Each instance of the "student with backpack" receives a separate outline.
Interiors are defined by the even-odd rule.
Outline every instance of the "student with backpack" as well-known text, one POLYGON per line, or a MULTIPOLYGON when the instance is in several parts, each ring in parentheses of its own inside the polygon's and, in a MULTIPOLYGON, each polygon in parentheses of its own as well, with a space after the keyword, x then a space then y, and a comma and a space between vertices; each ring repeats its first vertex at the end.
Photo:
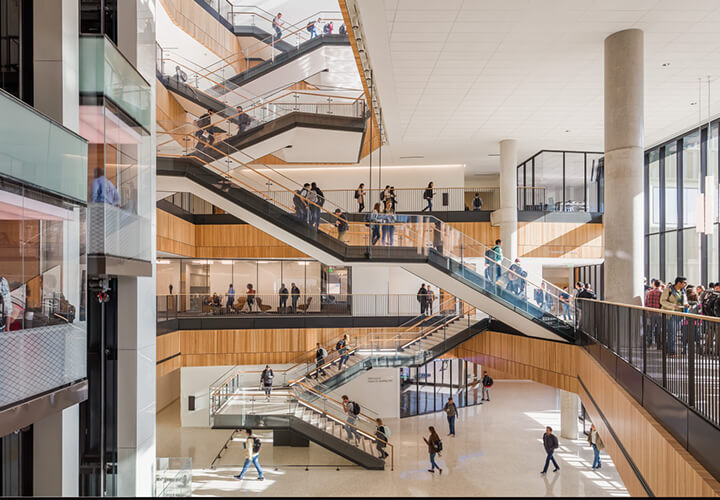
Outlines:
POLYGON ((341 340, 337 342, 336 346, 336 350, 340 356, 339 361, 338 367, 338 371, 342 371, 343 367, 344 362, 347 368, 347 362, 349 358, 349 353, 348 355, 349 347, 349 337, 346 333, 341 340))
POLYGON ((327 374, 322 367, 324 363, 327 356, 327 352, 318 342, 316 345, 316 373, 315 375, 316 381, 319 377, 319 375, 325 376, 327 374))
POLYGON ((239 475, 235 475, 234 478, 238 480, 242 480, 248 469, 251 463, 254 465, 258 473, 258 480, 263 481, 264 479, 263 473, 259 461, 259 456, 261 445, 261 440, 257 437, 253 435, 251 429, 245 429, 246 436, 246 440, 243 447, 246 449, 246 458, 241 472, 239 475))
POLYGON ((271 368, 267 364, 261 375, 261 384, 265 393, 268 402, 270 400, 270 396, 272 389, 274 374, 271 368))
POLYGON ((347 416, 345 428, 347 435, 347 440, 349 443, 354 435, 356 444, 359 444, 360 440, 360 436, 357 430, 354 426, 360 413, 360 407, 358 403, 353 401, 350 401, 348 395, 343 395, 342 398, 343 409, 347 416))
POLYGON ((490 388, 493 384, 493 379, 489 376, 487 371, 485 371, 482 380, 482 401, 490 401, 490 388))
POLYGON ((449 427, 449 436, 455 436, 455 421, 458 415, 457 407, 454 402, 452 397, 450 397, 447 402, 443 409, 446 413, 449 427))
POLYGON ((430 434, 428 438, 423 437, 423 439, 428 446, 429 457, 430 459, 431 469, 428 469, 428 472, 434 473, 434 469, 437 468, 440 474, 442 474, 443 469, 439 467, 435 461, 435 456, 438 455, 439 456, 443 448, 442 443, 434 427, 430 425, 429 430, 430 434))
POLYGON ((376 443, 376 448, 380 455, 380 459, 386 459, 389 455, 385 450, 388 440, 390 436, 390 431, 388 427, 383 424, 382 418, 376 418, 376 430, 375 437, 377 438, 376 443))

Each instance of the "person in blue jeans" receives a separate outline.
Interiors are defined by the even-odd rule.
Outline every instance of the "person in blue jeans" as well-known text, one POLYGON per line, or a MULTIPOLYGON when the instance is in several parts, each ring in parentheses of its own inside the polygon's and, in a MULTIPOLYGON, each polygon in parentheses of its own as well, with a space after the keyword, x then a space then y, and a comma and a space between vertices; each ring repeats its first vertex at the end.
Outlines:
POLYGON ((598 469, 602 466, 600 458, 600 452, 604 447, 603 443, 593 423, 588 437, 588 442, 591 446, 593 450, 594 456, 593 462, 592 469, 598 469))
POLYGON ((552 428, 548 426, 544 435, 543 436, 543 445, 547 455, 544 467, 540 474, 546 474, 550 462, 552 461, 554 468, 553 472, 557 472, 560 468, 554 458, 554 451, 559 447, 559 443, 557 438, 552 432, 552 428))
POLYGON ((241 473, 233 477, 238 480, 243 479, 251 463, 254 465, 258 473, 258 480, 264 480, 263 472, 259 463, 260 441, 256 436, 253 436, 251 429, 245 429, 246 436, 246 440, 244 444, 246 451, 246 458, 241 473))
POLYGON ((455 421, 458 414, 457 408, 451 396, 444 407, 444 410, 446 413, 449 426, 449 435, 455 437, 455 421))
POLYGON ((429 429, 430 435, 428 438, 423 437, 424 442, 428 445, 429 459, 430 459, 431 469, 428 469, 428 472, 434 473, 436 467, 441 475, 442 473, 443 469, 439 467, 435 461, 435 456, 439 454, 442 449, 441 441, 434 427, 430 425, 429 429))

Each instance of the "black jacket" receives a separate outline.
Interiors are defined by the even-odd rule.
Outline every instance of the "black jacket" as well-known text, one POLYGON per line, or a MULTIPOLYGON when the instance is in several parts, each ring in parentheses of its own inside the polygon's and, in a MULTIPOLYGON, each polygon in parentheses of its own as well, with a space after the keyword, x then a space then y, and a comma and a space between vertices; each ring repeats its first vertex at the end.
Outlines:
POLYGON ((282 287, 279 291, 279 296, 282 298, 286 298, 289 296, 289 292, 287 288, 286 287, 282 287))
POLYGON ((549 453, 559 447, 559 443, 557 437, 553 434, 549 434, 549 436, 546 432, 543 436, 543 444, 546 452, 549 453))

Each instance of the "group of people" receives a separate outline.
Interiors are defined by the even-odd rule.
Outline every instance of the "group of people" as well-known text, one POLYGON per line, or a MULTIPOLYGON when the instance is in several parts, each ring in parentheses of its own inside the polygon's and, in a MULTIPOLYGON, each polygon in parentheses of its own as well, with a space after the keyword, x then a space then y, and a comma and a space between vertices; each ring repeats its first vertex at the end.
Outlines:
POLYGON ((433 304, 436 298, 434 290, 431 289, 430 285, 426 285, 425 283, 422 283, 420 288, 417 293, 417 299, 420 305, 420 309, 421 315, 432 315, 433 304))
MULTIPOLYGON (((230 313, 234 311, 241 312, 251 312, 260 310, 260 301, 252 283, 246 284, 245 301, 240 310, 238 311, 235 304, 236 292, 231 282, 225 295, 226 299, 224 308, 225 312, 230 313)), ((289 313, 296 313, 298 309, 298 302, 302 294, 296 283, 292 282, 289 290, 283 282, 278 292, 279 302, 278 312, 282 314, 289 313), (288 299, 290 299, 291 306, 288 308, 288 299)), ((221 296, 216 291, 212 296, 204 298, 204 304, 212 307, 216 311, 222 312, 223 308, 221 296)))
MULTIPOLYGON (((283 34, 284 22, 282 19, 282 13, 280 12, 272 19, 272 25, 274 32, 274 40, 272 41, 283 39, 283 34)), ((319 17, 316 21, 310 20, 305 27, 310 35, 310 40, 318 36, 318 30, 323 20, 319 17)), ((334 34, 334 24, 332 19, 329 19, 324 25, 322 29, 323 34, 330 35, 334 34)), ((342 24, 337 32, 341 35, 345 35, 347 32, 345 24, 342 24)))
POLYGON ((326 200, 323 192, 315 181, 311 183, 305 183, 302 187, 296 190, 293 197, 293 201, 296 217, 300 220, 309 224, 317 230, 319 226, 321 217, 321 212, 326 200))
MULTIPOLYGON (((213 117, 216 112, 210 108, 195 121, 196 128, 194 135, 196 139, 196 149, 200 151, 204 149, 211 150, 216 140, 216 134, 228 132, 232 137, 233 133, 229 130, 225 130, 213 124, 213 117)), ((228 122, 237 128, 233 135, 238 136, 253 127, 254 119, 248 114, 244 110, 243 106, 237 105, 235 113, 227 118, 228 122)))

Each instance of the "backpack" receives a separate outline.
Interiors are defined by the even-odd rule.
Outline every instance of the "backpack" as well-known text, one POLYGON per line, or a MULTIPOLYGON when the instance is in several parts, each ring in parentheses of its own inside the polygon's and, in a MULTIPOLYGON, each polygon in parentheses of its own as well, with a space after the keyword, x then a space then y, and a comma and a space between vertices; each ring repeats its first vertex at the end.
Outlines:
POLYGON ((474 198, 473 201, 473 207, 476 208, 482 208, 482 203, 483 203, 481 198, 474 198))
POLYGON ((385 436, 386 440, 391 436, 391 432, 388 426, 384 425, 383 424, 381 433, 385 436))
POLYGON ((715 307, 717 303, 718 295, 711 291, 705 295, 702 301, 702 311, 703 315, 710 316, 716 316, 715 311, 715 307))
POLYGON ((489 248, 485 253, 485 257, 491 260, 494 260, 496 255, 494 251, 494 250, 489 248))
POLYGON ((436 453, 440 453, 443 449, 443 445, 441 440, 439 438, 434 444, 434 448, 436 453))
POLYGON ((341 340, 337 342, 336 346, 336 350, 339 351, 345 347, 345 343, 344 340, 341 340))
POLYGON ((360 406, 357 402, 352 401, 351 404, 351 410, 352 414, 356 416, 359 415, 361 411, 360 406))
POLYGON ((344 23, 339 29, 339 34, 342 35, 346 35, 347 33, 346 27, 344 23))
POLYGON ((432 192, 430 189, 426 189, 424 192, 423 197, 425 199, 431 199, 432 197, 432 192))
POLYGON ((488 378, 486 386, 491 388, 494 382, 492 378, 488 376, 488 378))
POLYGON ((321 346, 320 351, 322 358, 326 358, 328 355, 327 350, 322 347, 321 346))
POLYGON ((257 453, 260 451, 261 447, 261 440, 257 437, 253 437, 253 442, 252 451, 253 453, 257 453))
POLYGON ((360 195, 359 190, 355 190, 354 197, 355 199, 359 199, 360 197, 360 195))

